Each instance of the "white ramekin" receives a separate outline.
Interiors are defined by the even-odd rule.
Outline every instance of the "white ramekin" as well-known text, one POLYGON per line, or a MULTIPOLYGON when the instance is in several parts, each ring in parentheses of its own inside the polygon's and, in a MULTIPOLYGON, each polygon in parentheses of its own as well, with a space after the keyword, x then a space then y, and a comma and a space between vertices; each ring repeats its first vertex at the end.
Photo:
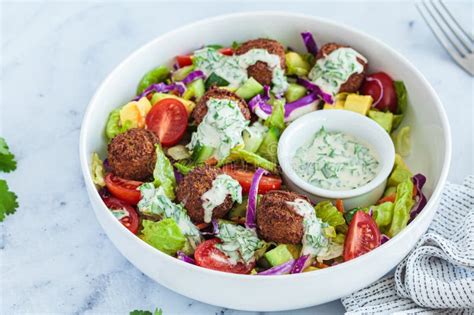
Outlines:
POLYGON ((357 207, 364 207, 375 204, 382 195, 384 191, 387 179, 394 165, 395 151, 393 143, 387 132, 373 120, 357 113, 345 110, 318 110, 301 117, 290 124, 283 133, 280 139, 278 147, 278 157, 286 184, 290 189, 306 195, 314 202, 325 200, 331 200, 342 199, 347 210, 357 207), (323 126, 329 132, 341 132, 353 136, 362 143, 370 146, 375 152, 380 165, 377 175, 368 183, 355 189, 338 191, 319 188, 307 182, 297 175, 292 166, 292 160, 298 148, 309 144, 316 134, 323 126))

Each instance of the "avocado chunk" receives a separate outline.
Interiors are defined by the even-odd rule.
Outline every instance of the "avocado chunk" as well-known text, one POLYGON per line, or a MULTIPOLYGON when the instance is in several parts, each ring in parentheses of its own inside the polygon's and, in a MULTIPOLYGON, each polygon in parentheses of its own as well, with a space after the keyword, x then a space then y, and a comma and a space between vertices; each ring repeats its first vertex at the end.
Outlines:
POLYGON ((310 70, 311 67, 309 63, 299 54, 291 51, 285 54, 285 57, 287 69, 287 74, 290 75, 304 76, 308 74, 310 70))
POLYGON ((264 137, 263 140, 256 153, 262 157, 270 161, 275 162, 277 161, 277 154, 278 142, 281 132, 278 128, 274 127, 270 127, 268 131, 264 137))
POLYGON ((367 95, 349 94, 346 99, 345 103, 344 104, 344 109, 359 113, 363 115, 367 115, 367 113, 371 107, 373 100, 371 96, 367 95))
POLYGON ((250 77, 243 85, 236 90, 236 95, 244 99, 249 99, 262 92, 263 90, 263 86, 257 81, 252 77, 250 77))
POLYGON ((369 118, 370 118, 376 122, 389 133, 391 132, 393 123, 394 115, 390 112, 383 112, 374 110, 370 110, 368 113, 369 118))
POLYGON ((344 106, 348 93, 340 93, 336 95, 335 100, 333 104, 325 103, 323 107, 324 110, 329 109, 344 109, 344 106))
POLYGON ((288 103, 295 101, 305 96, 307 90, 303 86, 293 83, 289 83, 287 91, 285 93, 285 97, 288 103))
POLYGON ((265 254, 264 256, 271 266, 276 266, 284 263, 290 260, 295 258, 293 254, 292 250, 289 249, 289 245, 281 244, 266 253, 265 254))

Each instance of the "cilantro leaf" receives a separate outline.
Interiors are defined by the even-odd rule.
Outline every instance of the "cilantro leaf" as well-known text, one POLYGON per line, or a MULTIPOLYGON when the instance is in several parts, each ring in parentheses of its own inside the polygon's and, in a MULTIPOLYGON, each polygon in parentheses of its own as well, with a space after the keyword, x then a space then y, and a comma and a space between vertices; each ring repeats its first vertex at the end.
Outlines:
POLYGON ((13 214, 18 206, 16 194, 8 190, 8 186, 6 181, 0 179, 0 222, 2 222, 7 215, 9 215, 13 214))
POLYGON ((131 312, 130 311, 130 315, 163 315, 163 313, 161 309, 156 308, 154 312, 153 313, 149 311, 139 310, 135 310, 131 312))
POLYGON ((8 172, 12 171, 16 169, 16 163, 14 155, 9 151, 9 148, 4 138, 0 137, 0 171, 7 172, 8 172))

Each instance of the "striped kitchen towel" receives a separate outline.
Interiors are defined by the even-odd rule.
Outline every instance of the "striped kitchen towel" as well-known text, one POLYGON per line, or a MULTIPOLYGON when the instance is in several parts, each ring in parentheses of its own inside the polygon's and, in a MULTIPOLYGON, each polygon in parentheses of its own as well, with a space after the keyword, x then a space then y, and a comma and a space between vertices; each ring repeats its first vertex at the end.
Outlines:
POLYGON ((369 286, 342 299, 348 314, 474 314, 474 176, 468 176, 462 185, 447 184, 443 192, 438 210, 430 227, 407 257, 400 264, 393 275, 385 277, 369 286))

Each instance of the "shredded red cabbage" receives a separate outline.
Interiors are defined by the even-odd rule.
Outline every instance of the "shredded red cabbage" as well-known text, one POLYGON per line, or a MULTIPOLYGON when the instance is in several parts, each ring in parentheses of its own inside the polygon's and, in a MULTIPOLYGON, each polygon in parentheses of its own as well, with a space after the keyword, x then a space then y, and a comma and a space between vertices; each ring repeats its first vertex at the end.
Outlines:
POLYGON ((379 97, 372 105, 373 108, 376 108, 378 104, 379 104, 383 97, 384 93, 384 89, 382 84, 379 79, 371 77, 366 77, 366 81, 370 82, 372 81, 376 82, 380 89, 380 93, 379 97))
POLYGON ((185 85, 181 82, 177 82, 169 84, 169 85, 162 82, 157 84, 153 84, 148 87, 139 95, 134 98, 133 101, 136 101, 146 96, 150 93, 154 91, 160 93, 160 92, 165 93, 167 93, 171 91, 177 90, 180 95, 182 95, 186 90, 186 89, 185 85))
POLYGON ((212 222, 213 231, 214 235, 217 235, 219 232, 219 228, 218 221, 215 219, 214 219, 210 222, 212 222))
POLYGON ((424 175, 420 174, 415 174, 412 179, 416 189, 415 203, 410 212, 410 218, 409 222, 410 222, 420 213, 427 203, 427 199, 425 195, 423 194, 422 189, 424 185, 426 182, 426 178, 424 175))
POLYGON ((268 101, 270 98, 270 86, 266 85, 264 87, 264 97, 265 101, 268 101))
POLYGON ((311 104, 315 101, 319 99, 318 95, 315 93, 311 93, 297 100, 290 103, 285 104, 285 113, 284 115, 286 120, 288 119, 293 111, 302 107, 304 107, 311 104))
POLYGON ((188 256, 183 252, 182 251, 178 251, 177 253, 177 257, 178 259, 183 261, 187 263, 194 264, 195 264, 195 260, 192 258, 188 256))
POLYGON ((310 54, 316 55, 318 51, 318 47, 316 43, 312 34, 313 33, 307 32, 302 32, 301 34, 302 38, 307 50, 310 54))
POLYGON ((203 79, 205 78, 205 74, 200 70, 196 70, 191 72, 181 81, 181 82, 187 85, 188 84, 195 80, 199 79, 203 79))
POLYGON ((325 102, 329 104, 333 104, 333 99, 331 94, 326 93, 320 89, 317 85, 310 81, 306 79, 301 78, 297 77, 297 83, 303 86, 307 89, 315 93, 325 102))
POLYGON ((256 275, 264 275, 262 276, 269 275, 281 275, 290 273, 290 272, 293 268, 294 263, 295 265, 295 260, 293 259, 286 262, 284 263, 266 270, 259 273, 256 275))
POLYGON ((249 101, 248 104, 251 111, 255 113, 258 117, 265 120, 266 119, 271 115, 272 111, 272 107, 271 105, 267 103, 267 100, 265 96, 262 97, 262 95, 258 94, 249 101))
POLYGON ((107 172, 111 172, 111 169, 110 164, 107 158, 105 160, 104 158, 103 164, 104 170, 107 172))
POLYGON ((387 241, 391 239, 387 236, 388 235, 382 234, 381 237, 381 244, 383 244, 387 242, 387 241))
POLYGON ((246 214, 246 219, 245 226, 250 229, 256 229, 255 216, 256 212, 257 200, 258 189, 259 183, 263 175, 268 173, 264 168, 258 168, 254 174, 252 180, 249 192, 248 198, 248 202, 246 214))
POLYGON ((175 178, 177 183, 180 183, 184 177, 184 175, 180 172, 173 166, 173 170, 175 178))
POLYGON ((306 268, 310 261, 310 254, 299 257, 298 260, 297 258, 290 272, 292 274, 296 273, 300 273, 306 268))

